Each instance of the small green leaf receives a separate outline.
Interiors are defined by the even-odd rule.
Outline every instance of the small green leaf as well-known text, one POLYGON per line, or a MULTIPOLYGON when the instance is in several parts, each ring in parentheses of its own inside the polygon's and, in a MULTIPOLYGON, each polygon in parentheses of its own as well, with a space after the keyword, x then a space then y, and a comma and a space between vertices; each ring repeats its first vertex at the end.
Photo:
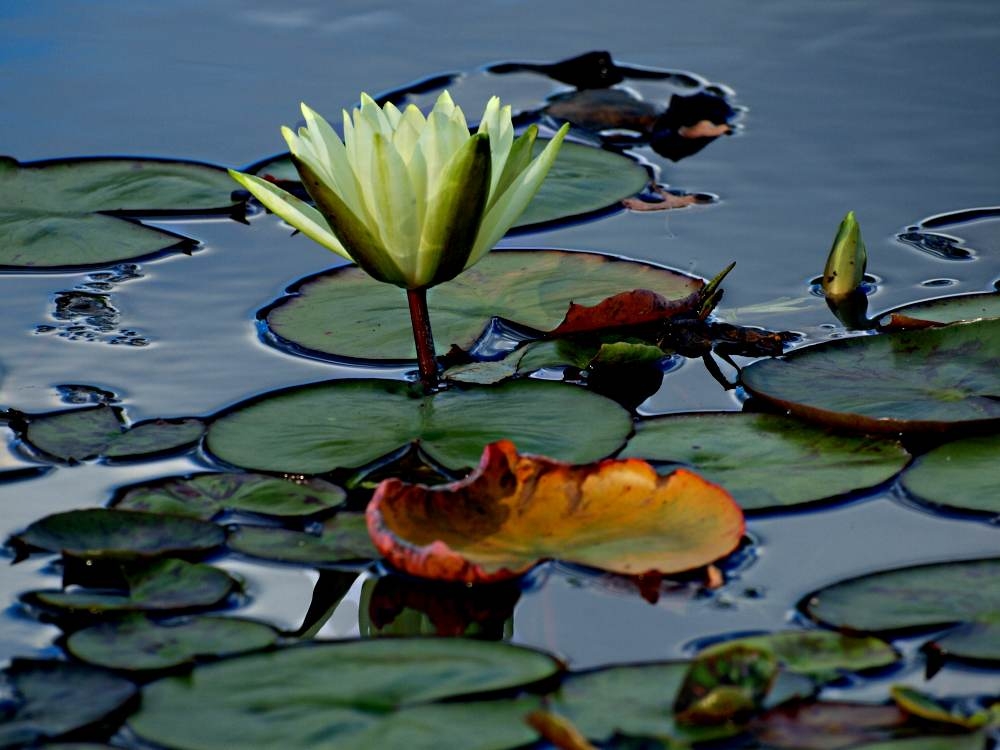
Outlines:
POLYGON ((341 513, 324 523, 321 534, 317 535, 279 528, 241 525, 231 531, 227 544, 232 550, 251 556, 275 561, 319 566, 376 559, 380 556, 370 539, 363 514, 341 513))

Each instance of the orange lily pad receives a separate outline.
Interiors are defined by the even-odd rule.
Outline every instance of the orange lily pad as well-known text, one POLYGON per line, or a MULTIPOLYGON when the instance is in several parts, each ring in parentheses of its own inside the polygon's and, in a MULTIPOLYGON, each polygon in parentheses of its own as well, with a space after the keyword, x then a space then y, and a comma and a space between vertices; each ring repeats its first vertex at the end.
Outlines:
POLYGON ((486 446, 478 468, 464 480, 436 487, 407 483, 395 478, 382 481, 367 508, 368 530, 376 546, 390 564, 410 574, 432 579, 478 583, 498 581, 518 576, 544 560, 557 559, 625 575, 672 574, 705 566, 735 550, 744 532, 743 513, 726 490, 683 468, 663 478, 647 463, 638 459, 608 460, 577 466, 538 456, 520 455, 510 441, 499 441, 486 446))

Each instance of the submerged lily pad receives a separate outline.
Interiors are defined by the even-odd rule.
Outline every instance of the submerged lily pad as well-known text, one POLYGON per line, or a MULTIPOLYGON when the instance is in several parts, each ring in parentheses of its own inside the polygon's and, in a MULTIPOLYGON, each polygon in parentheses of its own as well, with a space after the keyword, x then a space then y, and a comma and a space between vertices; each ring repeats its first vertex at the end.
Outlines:
POLYGON ((946 443, 919 457, 901 478, 901 485, 911 497, 932 506, 960 512, 970 512, 1000 515, 1000 472, 997 467, 1000 456, 1000 435, 968 438, 946 443))
POLYGON ((625 575, 670 574, 702 567, 730 553, 739 544, 744 528, 742 514, 726 491, 683 469, 663 479, 648 464, 637 460, 609 460, 582 466, 573 466, 541 457, 521 456, 508 440, 487 445, 478 468, 465 480, 434 488, 388 479, 381 483, 367 508, 369 530, 376 546, 392 565, 410 574, 433 579, 477 583, 498 581, 517 576, 545 559, 558 559, 625 575))
POLYGON ((110 264, 195 244, 185 237, 119 217, 126 216, 187 215, 230 212, 240 203, 232 199, 233 183, 224 169, 201 163, 171 160, 120 158, 100 158, 34 162, 21 164, 7 157, 0 157, 0 267, 45 270, 110 264))
POLYGON ((752 733, 768 748, 786 748, 790 750, 835 750, 868 747, 867 743, 881 742, 916 734, 916 728, 906 724, 907 715, 895 706, 831 702, 792 704, 774 709, 755 720, 751 726, 752 733))
POLYGON ((367 750, 378 747, 405 747, 418 750, 460 746, 464 750, 498 750, 531 743, 538 736, 520 720, 538 705, 536 700, 436 703, 473 693, 513 688, 549 677, 559 671, 555 659, 541 653, 508 645, 460 639, 380 639, 338 643, 317 643, 233 659, 196 668, 188 677, 163 679, 144 688, 142 707, 129 721, 129 725, 142 739, 170 747, 196 747, 200 750, 272 750, 279 747, 300 750, 367 750))
POLYGON ((746 413, 717 413, 670 416, 641 421, 621 456, 669 463, 664 470, 672 470, 676 464, 688 466, 726 488, 745 511, 782 508, 834 497, 880 484, 890 479, 906 465, 910 455, 895 441, 842 434, 783 416, 746 413))
POLYGON ((371 542, 363 514, 341 513, 325 522, 320 535, 312 534, 280 528, 243 525, 236 527, 230 534, 227 544, 234 551, 254 557, 282 562, 306 564, 313 566, 328 565, 379 558, 379 553, 371 542))
POLYGON ((607 456, 619 447, 632 426, 630 415, 614 402, 577 387, 542 381, 519 381, 498 386, 445 391, 426 396, 406 382, 379 380, 339 380, 286 390, 251 401, 218 418, 210 427, 206 448, 224 462, 250 469, 315 475, 339 468, 357 468, 418 441, 424 453, 448 468, 474 467, 486 443, 506 437, 526 451, 544 452, 558 459, 583 463, 607 456))
POLYGON ((194 519, 160 515, 152 513, 95 508, 70 511, 51 515, 33 523, 24 531, 10 538, 14 545, 57 552, 87 559, 117 559, 207 552, 221 545, 225 537, 223 530, 216 525, 194 519))
POLYGON ((122 592, 116 591, 77 589, 66 591, 45 590, 33 591, 22 595, 22 600, 28 604, 69 613, 96 613, 143 611, 155 612, 170 611, 183 611, 210 607, 221 602, 237 587, 237 582, 224 571, 206 564, 194 564, 176 559, 169 559, 130 567, 124 571, 127 590, 122 592))
POLYGON ((0 748, 21 747, 56 738, 99 723, 130 705, 137 692, 136 686, 128 680, 89 666, 61 661, 43 661, 16 659, 3 671, 6 684, 3 713, 0 717, 0 748))
POLYGON ((993 292, 949 296, 923 302, 909 304, 889 311, 883 315, 904 315, 909 318, 946 324, 961 321, 968 321, 984 318, 1000 318, 1000 293, 993 292))
POLYGON ((292 480, 252 473, 204 473, 182 477, 172 477, 123 488, 118 494, 112 506, 124 510, 147 511, 153 513, 188 516, 208 520, 227 510, 285 517, 306 516, 343 505, 346 495, 345 491, 336 485, 319 479, 292 480))
POLYGON ((748 392, 798 416, 839 427, 875 432, 944 431, 1000 424, 1000 384, 996 365, 1000 358, 1000 320, 985 320, 922 330, 836 340, 798 350, 781 359, 758 361, 743 369, 740 379, 748 392))
MULTIPOLYGON (((661 267, 589 253, 547 250, 509 251, 493 251, 480 262, 450 282, 428 289, 428 304, 438 351, 443 354, 452 344, 468 349, 493 317, 500 317, 539 331, 551 330, 561 322, 571 302, 590 306, 620 292, 640 288, 656 291, 668 300, 681 300, 701 291, 702 280, 661 267)), ((376 282, 354 266, 344 266, 310 278, 291 289, 292 296, 285 297, 262 313, 272 334, 282 342, 315 355, 346 359, 405 361, 415 358, 412 330, 404 294, 398 288, 376 282)))
POLYGON ((121 619, 109 620, 75 632, 67 640, 67 649, 75 657, 89 663, 111 669, 136 671, 166 669, 193 662, 199 657, 222 657, 261 649, 275 644, 278 632, 263 623, 226 617, 199 617, 167 622, 155 622, 140 615, 130 615, 121 619))
MULTIPOLYGON (((885 571, 843 581, 811 594, 804 599, 802 606, 808 615, 822 624, 851 632, 891 635, 945 628, 951 625, 964 623, 989 627, 994 636, 1000 632, 995 625, 1000 619, 1000 558, 923 565, 885 571)), ((963 628, 951 632, 929 645, 955 657, 1000 662, 1000 638, 994 637, 990 646, 973 630, 963 628)))
POLYGON ((120 409, 104 404, 93 407, 27 417, 27 426, 24 433, 25 440, 38 450, 61 461, 73 463, 102 456, 119 460, 143 457, 191 446, 201 438, 205 428, 202 421, 194 418, 180 419, 158 419, 125 426, 120 409))

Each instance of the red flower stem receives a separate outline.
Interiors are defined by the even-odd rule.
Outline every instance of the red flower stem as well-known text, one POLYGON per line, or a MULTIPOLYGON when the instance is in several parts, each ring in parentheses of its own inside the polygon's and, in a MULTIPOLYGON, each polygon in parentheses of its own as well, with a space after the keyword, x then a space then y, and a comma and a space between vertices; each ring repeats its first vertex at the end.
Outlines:
POLYGON ((435 387, 438 383, 438 370, 432 333, 426 299, 426 288, 407 289, 407 296, 421 381, 427 389, 435 387))

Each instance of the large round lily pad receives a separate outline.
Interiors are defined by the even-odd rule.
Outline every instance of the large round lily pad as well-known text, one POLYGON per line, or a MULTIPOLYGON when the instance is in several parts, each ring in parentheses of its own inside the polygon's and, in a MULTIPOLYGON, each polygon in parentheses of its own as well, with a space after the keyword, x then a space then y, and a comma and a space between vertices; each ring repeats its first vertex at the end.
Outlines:
POLYGON ((183 477, 172 477, 123 488, 117 495, 113 504, 117 509, 145 511, 162 514, 189 516, 207 520, 227 510, 287 517, 306 516, 343 505, 346 492, 335 484, 316 479, 296 481, 253 473, 204 473, 183 477))
POLYGON ((877 485, 888 480, 906 465, 910 455, 896 442, 841 434, 794 419, 773 415, 745 413, 719 413, 671 416, 641 421, 621 456, 669 463, 668 470, 677 464, 688 466, 725 487, 745 510, 775 509, 830 498, 877 485))
MULTIPOLYGON (((451 282, 428 289, 428 305, 438 352, 443 354, 454 344, 468 349, 493 317, 501 317, 536 330, 550 330, 562 322, 571 302, 591 306, 617 293, 638 288, 654 290, 669 300, 686 298, 701 291, 703 281, 662 267, 583 252, 529 250, 525 251, 495 251, 451 282)), ((264 312, 269 331, 284 343, 316 355, 347 359, 406 361, 415 358, 411 327, 405 295, 400 289, 375 281, 354 266, 344 266, 308 279, 292 289, 292 293, 264 312)))
MULTIPOLYGON (((991 625, 1000 620, 1000 558, 930 564, 890 570, 843 581, 807 596, 801 604, 808 615, 822 624, 852 632, 862 632, 889 635, 941 628, 961 623, 991 625)), ((956 657, 1000 661, 1000 638, 993 637, 992 648, 984 649, 982 640, 974 630, 954 630, 945 636, 948 647, 941 650, 956 657), (963 634, 968 634, 970 649, 964 647, 963 634)))
POLYGON ((949 323, 974 320, 982 318, 1000 318, 1000 292, 954 295, 906 305, 889 311, 883 315, 899 314, 916 319, 940 323, 949 323))
POLYGON ((914 498, 929 505, 962 512, 971 512, 1000 515, 1000 434, 983 437, 971 437, 947 443, 919 457, 901 478, 902 487, 914 498))
POLYGON ((424 748, 459 747, 468 750, 490 750, 531 743, 537 736, 519 720, 537 705, 534 701, 437 704, 438 700, 529 684, 558 672, 556 660, 544 654, 503 644, 457 639, 379 639, 338 643, 318 643, 239 658, 196 668, 188 677, 163 679, 144 688, 142 708, 128 723, 141 738, 164 746, 208 750, 272 750, 279 747, 300 750, 345 750, 390 747, 424 748))
MULTIPOLYGON (((611 151, 571 142, 564 142, 550 171, 538 192, 514 226, 519 229, 619 207, 620 201, 641 192, 651 179, 647 169, 633 159, 611 151)), ((283 182, 300 182, 300 177, 289 156, 280 156, 253 167, 253 174, 266 175, 283 182)), ((533 150, 536 157, 548 143, 548 139, 537 139, 533 150)))
POLYGON ((11 158, 0 158, 0 267, 44 270, 109 264, 157 253, 174 247, 194 244, 182 236, 127 220, 118 216, 193 215, 230 211, 239 203, 232 198, 234 186, 225 169, 195 162, 122 158, 76 159, 19 164, 11 158))
POLYGON ((319 566, 370 560, 380 556, 371 541, 363 514, 341 513, 325 522, 320 535, 311 534, 282 528, 242 525, 232 530, 227 543, 232 550, 251 556, 275 561, 319 566))
POLYGON ((362 466, 418 440, 425 454, 449 468, 474 467, 485 445, 501 438, 512 439, 522 450, 580 463, 603 457, 617 449, 631 430, 631 416, 613 401, 573 386, 543 381, 519 381, 493 387, 456 388, 426 397, 409 383, 380 380, 340 380, 292 389, 253 400, 218 418, 209 429, 207 450, 225 462, 250 469, 307 474, 362 466))
POLYGON ((837 340, 795 351, 784 358, 758 361, 743 369, 740 379, 748 392, 796 415, 840 427, 874 432, 943 431, 1000 424, 1000 379, 997 375, 997 363, 1000 359, 1000 320, 985 320, 921 330, 837 340))

